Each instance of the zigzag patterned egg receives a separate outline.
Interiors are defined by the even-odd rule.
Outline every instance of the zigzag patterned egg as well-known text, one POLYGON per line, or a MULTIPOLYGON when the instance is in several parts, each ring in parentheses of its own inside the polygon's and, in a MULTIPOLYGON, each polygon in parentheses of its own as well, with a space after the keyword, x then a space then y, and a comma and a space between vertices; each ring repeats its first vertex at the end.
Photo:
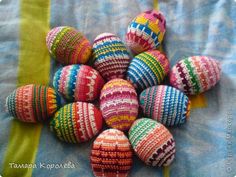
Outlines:
POLYGON ((72 101, 92 101, 98 97, 99 97, 100 92, 104 84, 104 80, 103 79, 97 71, 89 66, 83 65, 69 65, 59 69, 55 74, 54 76, 53 83, 54 88, 64 96, 67 100, 72 101))
POLYGON ((210 89, 216 85, 216 84, 220 79, 221 70, 220 67, 220 63, 216 60, 210 57, 204 56, 193 56, 191 57, 185 58, 179 61, 172 69, 170 73, 170 84, 174 87, 186 93, 186 94, 195 95, 206 91, 210 89))
POLYGON ((71 143, 79 143, 87 141, 94 137, 101 129, 102 127, 102 117, 101 113, 94 105, 90 103, 80 102, 74 102, 76 103, 71 103, 66 105, 57 111, 55 115, 51 121, 50 122, 50 127, 51 131, 55 133, 58 138, 63 141, 71 143))
POLYGON ((59 26, 61 27, 56 27, 49 31, 46 38, 46 42, 48 49, 50 53, 56 60, 65 65, 72 64, 86 63, 88 60, 92 52, 92 47, 90 43, 86 37, 81 33, 75 29, 71 27, 65 26, 59 26))
POLYGON ((185 123, 188 118, 190 114, 190 101, 188 97, 182 92, 172 87, 163 85, 158 85, 160 86, 155 86, 148 88, 141 93, 140 96, 140 106, 145 116, 149 117, 167 126, 172 126, 181 124, 185 123))
POLYGON ((102 33, 95 38, 93 46, 93 58, 94 62, 93 64, 96 69, 97 69, 104 79, 109 80, 116 78, 124 78, 126 71, 130 61, 130 58, 127 50, 120 38, 115 35, 111 33, 102 33))
POLYGON ((132 20, 128 27, 128 29, 126 35, 126 42, 127 46, 131 49, 134 54, 138 54, 149 50, 156 49, 162 41, 166 30, 166 22, 165 18, 162 14, 161 12, 154 10, 150 10, 140 14, 132 20))
POLYGON ((132 155, 133 155, 132 151, 131 146, 128 139, 123 132, 116 129, 110 129, 103 131, 96 139, 93 144, 92 150, 91 153, 90 160, 93 172, 95 177, 127 177, 132 165, 132 155))
POLYGON ((163 54, 157 50, 152 50, 150 51, 144 52, 138 55, 133 59, 132 60, 128 68, 127 75, 127 79, 131 82, 138 92, 143 90, 148 87, 160 84, 162 82, 169 71, 169 61, 167 57, 163 54))
POLYGON ((51 88, 46 86, 37 85, 29 84, 31 85, 26 85, 18 88, 9 95, 6 99, 6 103, 7 111, 14 117, 20 120, 20 121, 33 123, 46 121, 49 118, 54 114, 60 105, 60 98, 59 96, 54 89, 51 88))
POLYGON ((171 134, 164 126, 156 121, 149 119, 145 118, 141 118, 141 119, 136 120, 131 127, 129 131, 129 140, 137 156, 144 162, 148 165, 153 166, 168 166, 174 160, 175 154, 175 142, 172 135, 171 134))

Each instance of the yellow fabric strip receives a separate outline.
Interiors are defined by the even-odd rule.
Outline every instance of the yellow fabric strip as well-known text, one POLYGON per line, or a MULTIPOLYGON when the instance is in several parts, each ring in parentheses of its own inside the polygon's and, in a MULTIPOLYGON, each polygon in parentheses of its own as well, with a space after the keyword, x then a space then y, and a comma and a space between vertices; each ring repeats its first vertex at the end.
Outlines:
MULTIPOLYGON (((20 5, 20 49, 19 53, 18 76, 18 86, 24 85, 32 83, 39 84, 49 84, 50 64, 50 58, 48 52, 46 48, 45 40, 46 34, 49 30, 49 24, 50 0, 36 0, 38 1, 21 0, 20 5)), ((42 126, 41 124, 30 124, 22 123, 13 119, 11 127, 9 141, 6 152, 3 167, 3 176, 16 177, 28 177, 32 176, 33 168, 14 168, 14 163, 18 165, 27 165, 34 164, 37 152, 42 126)))
POLYGON ((163 166, 163 176, 165 177, 169 177, 171 175, 169 174, 170 172, 169 166, 165 166, 164 168, 163 166))
POLYGON ((207 101, 203 93, 202 94, 191 96, 189 96, 189 97, 191 101, 191 108, 202 108, 207 107, 207 101))

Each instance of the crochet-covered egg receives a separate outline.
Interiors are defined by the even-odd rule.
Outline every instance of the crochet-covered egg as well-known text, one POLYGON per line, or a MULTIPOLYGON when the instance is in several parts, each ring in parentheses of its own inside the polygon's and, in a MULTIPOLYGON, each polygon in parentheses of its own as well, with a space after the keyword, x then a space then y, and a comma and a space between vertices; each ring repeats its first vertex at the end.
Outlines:
POLYGON ((145 116, 149 117, 160 122, 165 125, 170 126, 178 125, 181 124, 185 123, 188 118, 190 114, 190 99, 182 92, 170 86, 160 85, 158 86, 154 86, 146 89, 141 93, 139 98, 140 106, 145 116))
POLYGON ((174 87, 186 93, 186 94, 195 95, 206 91, 212 88, 220 80, 220 76, 221 72, 220 63, 216 60, 210 57, 204 56, 193 56, 191 57, 185 58, 179 61, 172 69, 170 73, 170 84, 174 87))
POLYGON ((93 62, 94 67, 98 70, 104 79, 109 80, 116 78, 124 78, 126 71, 130 61, 130 58, 127 50, 120 38, 113 34, 109 33, 102 33, 95 38, 93 46, 93 62))
POLYGON ((167 57, 159 51, 157 50, 152 50, 150 51, 144 52, 136 56, 132 60, 128 68, 127 75, 127 80, 129 80, 137 90, 138 92, 143 90, 148 87, 160 84, 162 82, 169 71, 169 61, 167 57))
POLYGON ((75 102, 66 105, 58 110, 51 121, 50 122, 50 127, 51 131, 55 133, 58 138, 63 141, 71 143, 79 143, 87 141, 94 137, 101 129, 102 127, 102 116, 100 111, 94 105, 90 103, 80 102, 75 102))
POLYGON ((162 41, 166 30, 166 22, 165 18, 162 14, 161 12, 154 10, 150 10, 140 14, 132 20, 128 27, 128 29, 126 35, 126 43, 127 45, 135 55, 145 51, 153 49, 156 49, 162 41))
POLYGON ((138 106, 139 108, 137 94, 134 88, 128 81, 121 79, 114 79, 106 83, 102 89, 100 97, 100 107, 103 117, 104 118, 107 125, 113 128, 115 128, 124 131, 124 130, 128 130, 133 122, 136 118, 138 114, 138 106))
POLYGON ((168 166, 174 160, 175 154, 175 142, 172 135, 171 134, 165 126, 158 122, 151 119, 146 118, 143 118, 136 120, 131 127, 129 131, 129 140, 134 150, 134 151, 139 158, 148 165, 153 166, 168 166))
POLYGON ((46 38, 46 42, 48 49, 50 53, 56 60, 62 64, 66 65, 71 64, 86 63, 88 60, 92 52, 92 47, 89 41, 82 33, 78 31, 74 28, 66 26, 62 26, 60 27, 56 27, 49 31, 46 38))
POLYGON ((56 72, 54 76, 53 83, 54 88, 64 96, 67 100, 72 101, 92 101, 98 97, 99 97, 100 92, 104 84, 104 80, 103 79, 97 71, 89 66, 85 65, 81 65, 77 64, 78 65, 69 65, 61 68, 56 72))
POLYGON ((93 173, 95 177, 127 177, 132 165, 132 151, 130 143, 128 139, 123 132, 116 129, 110 129, 103 131, 96 139, 93 144, 90 158, 90 162, 92 167, 93 173))
POLYGON ((54 89, 47 86, 37 85, 29 84, 31 85, 26 85, 18 88, 9 95, 6 99, 6 106, 7 110, 10 114, 12 116, 20 120, 20 121, 33 123, 46 121, 48 119, 54 114, 60 105, 61 104, 59 95, 58 95, 54 89))

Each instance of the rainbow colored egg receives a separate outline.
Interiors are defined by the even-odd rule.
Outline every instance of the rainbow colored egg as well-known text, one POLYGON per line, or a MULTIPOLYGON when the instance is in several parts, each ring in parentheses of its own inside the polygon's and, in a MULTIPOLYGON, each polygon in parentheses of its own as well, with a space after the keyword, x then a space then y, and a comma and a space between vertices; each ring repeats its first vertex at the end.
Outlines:
POLYGON ((171 126, 178 125, 185 123, 189 117, 191 104, 190 99, 182 92, 170 86, 160 85, 158 86, 154 86, 146 89, 141 93, 139 98, 140 106, 145 116, 149 117, 167 126, 171 126))
POLYGON ((220 79, 221 72, 220 63, 216 60, 211 57, 203 56, 193 56, 182 59, 172 67, 170 74, 170 84, 174 87, 182 91, 187 94, 191 95, 195 95, 206 91, 210 89, 215 86, 220 79))
POLYGON ((66 105, 59 109, 56 113, 52 120, 50 122, 50 128, 53 133, 55 133, 58 138, 63 141, 71 143, 79 143, 87 141, 94 137, 101 129, 102 127, 102 121, 103 123, 101 112, 94 105, 90 103, 80 102, 75 102, 66 105))
POLYGON ((7 110, 11 116, 15 117, 16 118, 21 121, 26 122, 34 123, 39 122, 43 122, 49 119, 56 111, 60 105, 61 104, 59 95, 58 95, 54 89, 47 86, 37 85, 29 84, 31 85, 26 85, 18 88, 9 95, 6 99, 6 104, 7 110))

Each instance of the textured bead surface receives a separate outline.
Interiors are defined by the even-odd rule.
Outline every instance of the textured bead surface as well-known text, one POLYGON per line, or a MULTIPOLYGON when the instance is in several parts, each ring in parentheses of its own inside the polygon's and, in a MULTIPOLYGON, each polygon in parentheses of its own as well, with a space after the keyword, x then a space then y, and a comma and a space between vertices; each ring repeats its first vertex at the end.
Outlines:
POLYGON ((115 128, 121 130, 128 130, 133 122, 136 118, 138 114, 138 101, 137 94, 134 88, 128 81, 121 79, 114 79, 105 84, 101 92, 100 99, 100 107, 103 117, 105 120, 107 125, 113 128, 115 128))
POLYGON ((169 71, 169 61, 167 57, 163 54, 157 50, 152 50, 150 51, 144 52, 138 55, 133 59, 132 60, 128 68, 127 75, 127 80, 129 80, 137 90, 137 91, 141 91, 148 87, 160 84, 169 71))
POLYGON ((102 127, 102 117, 101 113, 94 105, 90 103, 80 102, 74 102, 76 103, 71 103, 64 106, 58 111, 56 113, 54 117, 50 122, 50 127, 51 131, 55 133, 60 140, 71 143, 79 143, 87 141, 94 137, 101 129, 102 127))
POLYGON ((160 86, 154 86, 146 89, 140 94, 139 103, 140 101, 140 106, 145 116, 149 117, 163 124, 168 126, 172 126, 181 124, 185 123, 190 114, 190 101, 188 97, 182 92, 172 87, 163 85, 158 85, 160 86))
POLYGON ((98 35, 94 41, 93 48, 93 54, 94 66, 100 73, 104 79, 109 80, 116 78, 124 78, 124 76, 130 61, 130 58, 126 48, 122 41, 121 42, 120 38, 113 34, 109 33, 103 33, 99 35, 98 35))
POLYGON ((156 121, 150 119, 144 118, 135 121, 131 127, 129 131, 129 140, 134 150, 138 157, 148 165, 153 166, 167 166, 174 160, 175 154, 175 142, 172 135, 171 134, 164 126, 156 121))
POLYGON ((38 122, 42 122, 46 120, 51 117, 58 108, 59 105, 60 107, 60 98, 59 96, 54 89, 51 88, 46 86, 35 85, 31 84, 32 85, 26 85, 18 88, 9 95, 6 99, 6 103, 7 111, 14 117, 24 122, 29 122, 33 123, 38 122))
POLYGON ((46 43, 49 51, 52 56, 59 62, 64 65, 71 64, 86 63, 88 60, 92 52, 92 47, 89 41, 85 37, 84 35, 75 29, 71 27, 66 26, 62 26, 60 27, 56 27, 49 31, 46 38, 46 43))
POLYGON ((126 36, 126 42, 127 46, 131 49, 134 54, 138 54, 145 51, 153 49, 156 49, 162 41, 166 30, 166 22, 165 18, 161 13, 161 12, 154 10, 150 10, 140 14, 132 20, 128 27, 127 33, 126 36))
POLYGON ((123 132, 120 131, 116 129, 109 129, 104 131, 96 138, 96 139, 93 144, 90 160, 94 176, 99 177, 126 177, 128 174, 131 168, 132 164, 132 151, 131 146, 128 139, 123 132))
POLYGON ((179 61, 172 69, 170 73, 170 84, 174 87, 186 93, 187 94, 193 95, 201 93, 206 91, 213 87, 220 80, 220 76, 221 72, 220 65, 218 61, 210 57, 204 56, 194 56, 186 58, 185 58, 179 61))
POLYGON ((83 65, 70 65, 59 69, 55 74, 54 76, 53 83, 54 88, 64 96, 67 100, 72 101, 92 101, 98 97, 99 97, 100 92, 104 84, 104 80, 103 79, 97 71, 89 66, 83 65))

